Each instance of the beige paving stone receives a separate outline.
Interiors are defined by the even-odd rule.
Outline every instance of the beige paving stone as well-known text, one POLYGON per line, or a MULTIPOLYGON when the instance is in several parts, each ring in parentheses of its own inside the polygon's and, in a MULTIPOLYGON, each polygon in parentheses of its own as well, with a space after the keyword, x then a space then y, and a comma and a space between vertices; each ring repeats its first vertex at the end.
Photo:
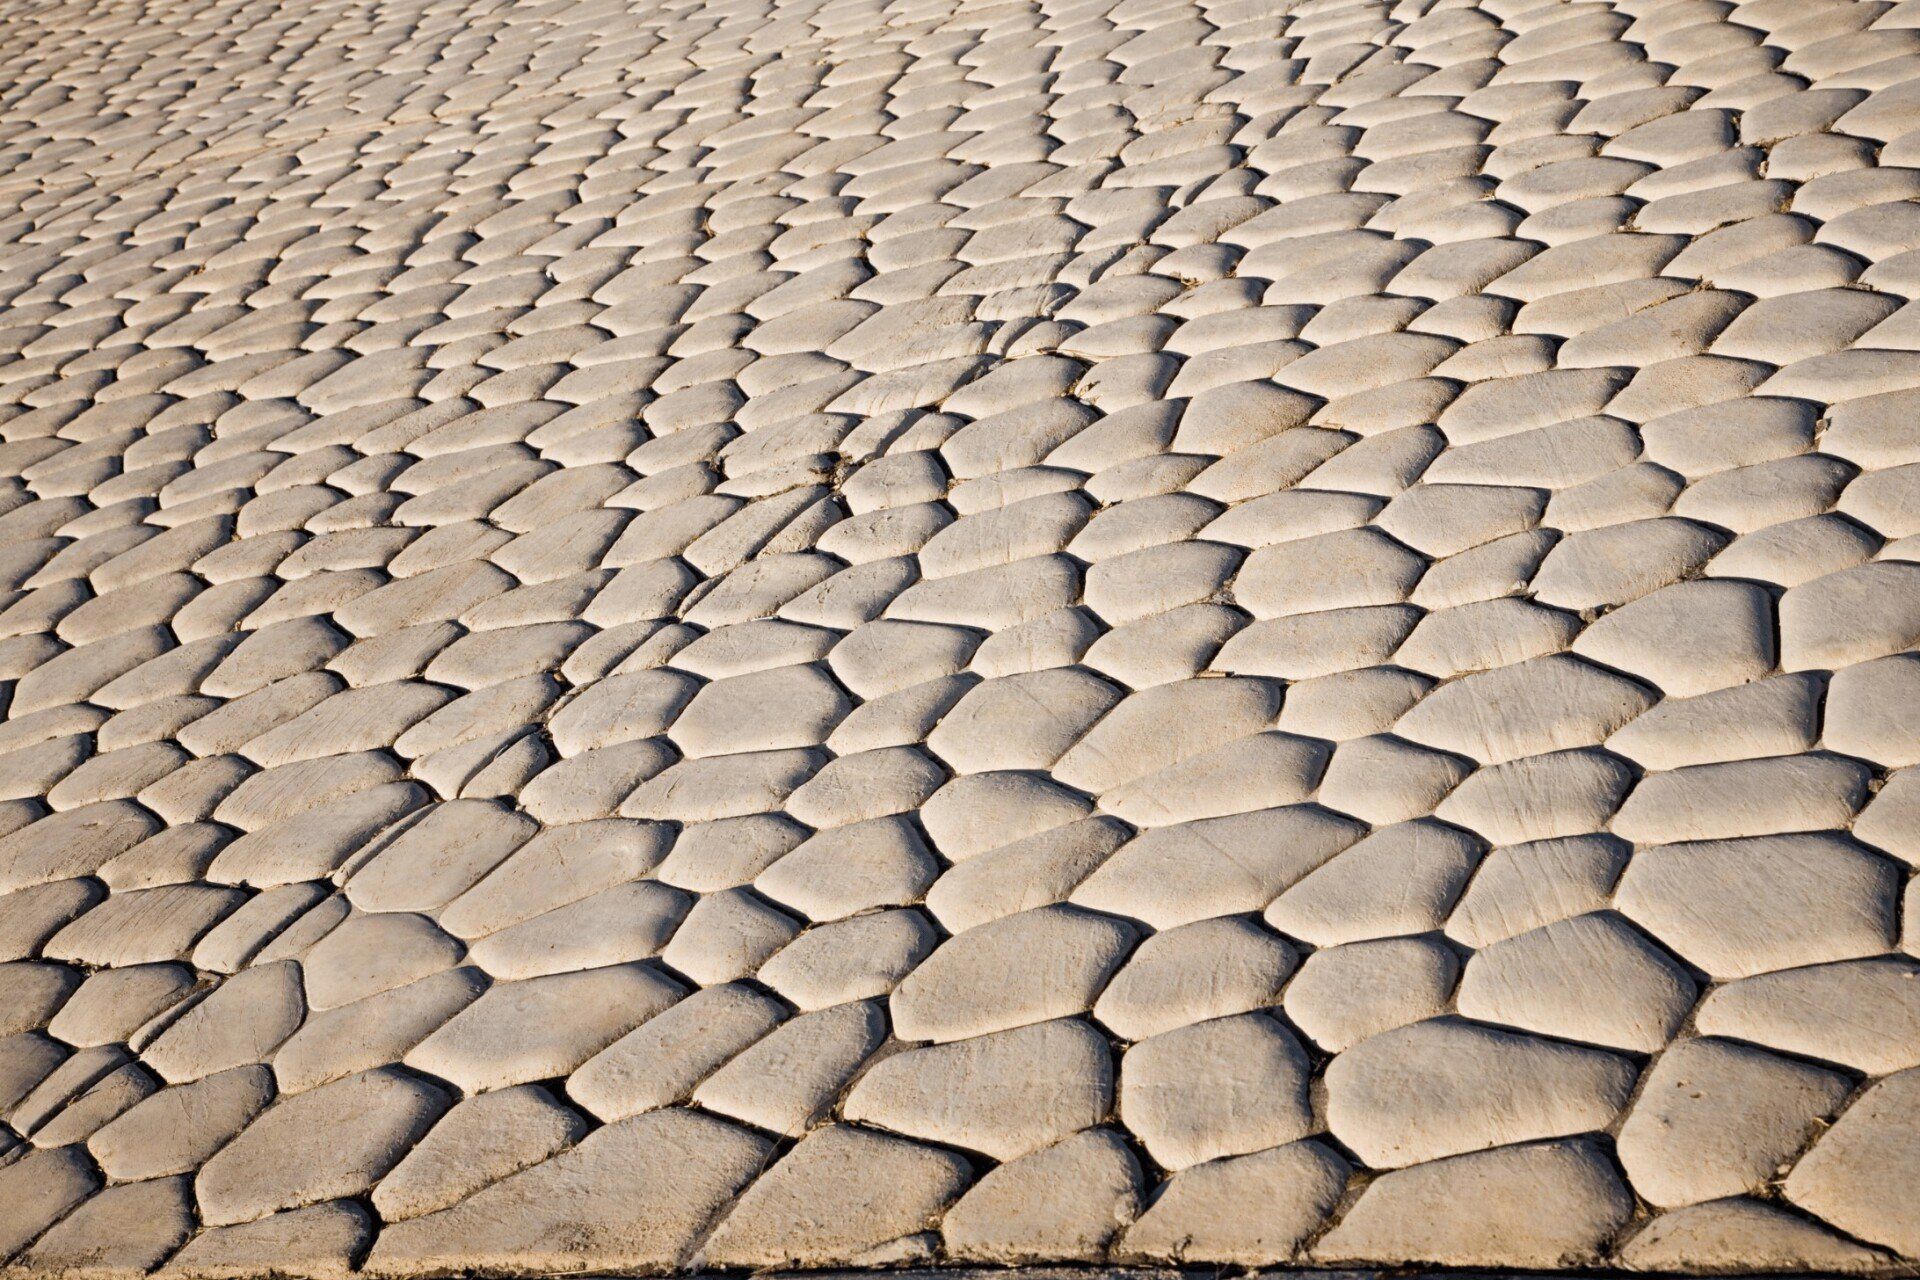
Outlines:
POLYGON ((1667 1211, 1619 1248, 1623 1261, 1642 1271, 1703 1271, 1737 1264, 1783 1270, 1866 1271, 1885 1265, 1885 1253, 1857 1243, 1762 1200, 1734 1198, 1667 1211))
POLYGON ((1609 913, 1593 913, 1556 921, 1482 947, 1464 966, 1457 1004, 1460 1013, 1482 1021, 1628 1051, 1654 1052, 1666 1047, 1695 1003, 1698 987, 1684 969, 1623 919, 1609 913))
POLYGON ((873 1066, 853 1087, 842 1104, 843 1117, 919 1138, 983 1152, 999 1161, 1009 1161, 1102 1121, 1113 1104, 1113 1065, 1107 1043, 1083 1021, 1066 1019, 903 1052, 873 1066))
POLYGON ((1283 1003, 1288 1019, 1320 1047, 1336 1053, 1381 1032, 1446 1014, 1460 972, 1460 961, 1445 944, 1434 939, 1408 937, 1354 942, 1313 952, 1286 990, 1283 1003))
POLYGON ((1885 956, 1780 970, 1724 984, 1703 998, 1696 1016, 1696 1028, 1703 1034, 1734 1038, 1786 1052, 1833 1061, 1876 1076, 1920 1064, 1920 967, 1903 957, 1885 956), (1862 1022, 1850 1011, 1871 1006, 1875 1018, 1862 1022))
POLYGON ((1121 1240, 1116 1252, 1124 1258, 1157 1261, 1198 1261, 1256 1265, 1290 1259, 1330 1218, 1349 1172, 1345 1162, 1324 1145, 1309 1140, 1250 1155, 1208 1162, 1177 1173, 1121 1240))
POLYGON ((1372 938, 1423 933, 1440 927, 1478 862, 1479 844, 1465 833, 1433 823, 1413 822, 1384 827, 1337 854, 1277 897, 1263 914, 1267 922, 1282 933, 1322 948, 1372 938))
POLYGON ((110 1187, 89 1199, 42 1236, 17 1260, 21 1267, 56 1273, 112 1275, 144 1275, 164 1260, 193 1233, 194 1223, 189 1188, 185 1178, 171 1178, 110 1187))
POLYGON ((502 1270, 583 1271, 616 1266, 659 1270, 681 1264, 711 1224, 763 1166, 769 1153, 766 1141, 720 1120, 675 1108, 599 1128, 570 1150, 489 1186, 455 1206, 383 1230, 366 1265, 377 1274, 417 1274, 445 1268, 456 1259, 502 1270))
POLYGON ((964 1159, 957 1154, 848 1126, 828 1126, 809 1135, 749 1189, 702 1247, 702 1258, 717 1265, 814 1265, 855 1259, 929 1228, 966 1185, 971 1175, 964 1159), (863 1207, 858 1214, 845 1214, 843 1206, 856 1200, 863 1207))
POLYGON ((673 1004, 683 992, 679 984, 639 965, 621 965, 497 984, 407 1054, 405 1062, 475 1092, 565 1075, 632 1028, 673 1004), (593 1017, 566 1017, 562 1011, 582 1008, 593 1011, 593 1017))
POLYGON ((1328 1262, 1362 1262, 1386 1258, 1415 1258, 1444 1265, 1564 1267, 1600 1256, 1611 1238, 1631 1217, 1632 1198, 1599 1151, 1588 1142, 1558 1142, 1510 1147, 1456 1157, 1393 1172, 1373 1182, 1337 1226, 1314 1246, 1314 1258, 1328 1262))
POLYGON ((1373 1167, 1397 1168, 1485 1148, 1604 1129, 1625 1108, 1636 1073, 1625 1059, 1606 1053, 1463 1023, 1435 1019, 1389 1031, 1365 1041, 1337 1057, 1325 1074, 1328 1125, 1332 1132, 1373 1167))
POLYGON ((636 882, 607 889, 474 941, 468 951, 472 962, 496 978, 517 980, 577 971, 651 958, 662 950, 692 906, 688 895, 667 886, 648 882, 636 882))
POLYGON ((1047 1259, 1100 1260, 1116 1236, 1138 1216, 1142 1175, 1137 1161, 1113 1131, 1094 1130, 1068 1137, 1053 1146, 999 1166, 985 1175, 948 1210, 940 1224, 946 1252, 957 1259, 1008 1264, 1047 1259))
POLYGON ((1661 1206, 1696 1204, 1759 1191, 1793 1160, 1849 1096, 1851 1084, 1844 1076, 1723 1040, 1684 1039, 1660 1055, 1618 1136, 1619 1156, 1637 1193, 1661 1206))
POLYGON ((1248 913, 1265 907, 1283 890, 1361 838, 1360 825, 1305 805, 1154 828, 1124 845, 1068 896, 1069 902, 1098 911, 1145 921, 1157 929, 1168 929, 1201 920, 1248 913))
POLYGON ((1913 1203, 1898 1190, 1910 1175, 1915 1155, 1912 1100, 1917 1078, 1911 1070, 1891 1075, 1868 1087, 1800 1160, 1782 1186, 1788 1201, 1811 1211, 1855 1237, 1905 1253, 1912 1251, 1916 1222, 1913 1203))
POLYGON ((1124 920, 1064 906, 1051 906, 1004 917, 962 933, 935 950, 896 990, 889 1003, 895 1033, 905 1040, 952 1041, 1085 1012, 1139 936, 1136 928, 1124 920))
POLYGON ((585 1136, 585 1122, 537 1086, 522 1086, 474 1096, 452 1107, 375 1187, 370 1200, 385 1222, 401 1221, 450 1207, 480 1189, 552 1157, 585 1136))
POLYGON ((1280 1024, 1257 1013, 1202 1022, 1153 1036, 1130 1047, 1120 1061, 1119 1116, 1160 1166, 1175 1171, 1221 1157, 1249 1153, 1303 1138, 1314 1128, 1306 1091, 1309 1069, 1305 1051, 1280 1024))
POLYGON ((194 1082, 160 1090, 99 1128, 87 1140, 88 1150, 110 1177, 120 1180, 138 1180, 192 1172, 243 1129, 274 1098, 274 1086, 267 1068, 260 1065, 235 1068, 194 1082))
POLYGON ((273 1054, 272 1065, 283 1092, 297 1092, 361 1071, 395 1062, 461 1010, 473 1003, 485 989, 485 976, 475 968, 452 969, 327 1010, 311 1013, 305 1023, 273 1054))
POLYGON ((349 1275, 353 1262, 373 1236, 375 1228, 368 1211, 351 1201, 337 1201, 277 1214, 249 1223, 203 1229, 162 1267, 162 1274, 202 1280, 235 1280, 269 1266, 296 1268, 303 1274, 322 1278, 349 1275))
POLYGON ((1892 948, 1895 911, 1893 869, 1840 835, 1810 834, 1666 845, 1637 851, 1617 886, 1615 900, 1619 909, 1692 964, 1721 979, 1880 954, 1892 948))
POLYGON ((204 1221, 213 1226, 256 1221, 276 1211, 363 1193, 391 1168, 447 1107, 446 1095, 435 1086, 389 1069, 360 1074, 281 1101, 254 1119, 240 1135, 205 1164, 195 1178, 195 1198, 204 1221))
POLYGON ((171 1083, 189 1082, 247 1064, 262 1062, 298 1028, 306 1013, 298 963, 281 961, 238 973, 179 1015, 142 1050, 143 1059, 171 1083))
POLYGON ((0 1216, 0 1245, 12 1256, 98 1191, 101 1180, 75 1148, 55 1148, 30 1153, 0 1168, 0 1188, 6 1191, 4 1216, 0 1216))
POLYGON ((1096 1020, 1124 1039, 1138 1041, 1196 1023, 1271 1006, 1299 964, 1294 948, 1247 918, 1227 917, 1201 921, 1158 932, 1141 943, 1107 984, 1092 1008, 1096 1020))

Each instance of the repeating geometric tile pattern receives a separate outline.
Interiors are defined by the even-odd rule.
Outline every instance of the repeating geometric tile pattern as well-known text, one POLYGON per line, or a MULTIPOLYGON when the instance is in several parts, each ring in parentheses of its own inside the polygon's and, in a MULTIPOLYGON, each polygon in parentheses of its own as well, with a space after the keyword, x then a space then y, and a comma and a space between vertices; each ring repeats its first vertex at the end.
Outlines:
POLYGON ((521 1273, 1042 1261, 1900 1272, 1920 1264, 1920 77, 1920 3, 1859 0, 12 0, 0 25, 0 1260, 31 1276, 521 1273))

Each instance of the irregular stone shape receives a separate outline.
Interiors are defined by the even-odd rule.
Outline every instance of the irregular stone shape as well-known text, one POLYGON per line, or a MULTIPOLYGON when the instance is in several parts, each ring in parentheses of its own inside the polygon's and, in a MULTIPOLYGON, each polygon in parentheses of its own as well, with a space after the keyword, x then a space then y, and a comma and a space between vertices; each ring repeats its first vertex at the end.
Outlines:
POLYGON ((1287 988, 1283 1004, 1288 1018, 1319 1046, 1335 1053, 1381 1032, 1439 1016, 1448 1011, 1460 969, 1459 959, 1446 945, 1433 937, 1409 937, 1356 942, 1313 952, 1287 988))
POLYGON ((1281 894, 1264 912, 1268 923, 1281 932, 1321 947, 1370 938, 1428 932, 1441 926, 1478 862, 1480 844, 1469 835, 1435 823, 1411 822, 1386 827, 1352 845, 1281 894))
POLYGON ((778 1002, 746 987, 731 984, 699 990, 625 1035, 581 1065, 568 1079, 568 1096, 602 1119, 613 1121, 686 1100, 697 1085, 726 1062, 777 1027, 786 1014, 778 1002))
POLYGON ((1787 671, 1835 669, 1893 654, 1911 647, 1920 636, 1920 566, 1895 561, 1843 569, 1790 588, 1779 601, 1781 666, 1787 671))
POLYGON ((1913 711, 1920 703, 1920 660, 1910 655, 1898 655, 1855 665, 1835 673, 1829 686, 1824 723, 1823 741, 1829 749, 1870 761, 1885 768, 1920 763, 1920 733, 1915 730, 1913 711))
POLYGON ((1103 792, 1269 726, 1278 712, 1282 695, 1276 683, 1254 679, 1230 677, 1215 679, 1199 679, 1158 686, 1127 697, 1059 759, 1052 772, 1061 782, 1094 793, 1103 792))
POLYGON ((1787 1272, 1851 1272, 1873 1270, 1887 1265, 1889 1255, 1856 1243, 1804 1218, 1759 1200, 1730 1199, 1690 1206, 1661 1214, 1618 1249, 1621 1259, 1634 1269, 1651 1272, 1706 1272, 1738 1267, 1787 1272))
POLYGON ((118 892, 55 934, 41 947, 44 956, 101 967, 130 966, 184 959, 193 951, 194 943, 245 900, 242 891, 213 886, 182 884, 118 892))
POLYGON ((1822 691, 1816 678, 1805 675, 1784 675, 1686 699, 1667 699, 1625 726, 1606 741, 1607 748, 1651 770, 1675 769, 1692 765, 1784 755, 1812 749, 1819 736, 1819 707, 1822 691))
POLYGON ((1121 1118, 1160 1166, 1175 1171, 1218 1158, 1263 1150, 1305 1137, 1315 1128, 1307 1094, 1311 1066, 1301 1045, 1273 1019, 1260 1014, 1246 1014, 1195 1024, 1149 1038, 1130 1047, 1122 1057, 1119 1101, 1121 1118))
POLYGON ((1621 1162, 1638 1195, 1664 1208, 1759 1192, 1796 1155, 1851 1093, 1851 1083, 1842 1075, 1725 1041, 1701 1038, 1681 1040, 1656 1061, 1616 1139, 1621 1162))
POLYGON ((1052 906, 1005 917, 966 931, 942 945, 899 984, 889 1002, 896 1036, 906 1040, 957 1040, 1086 1012, 1139 935, 1137 929, 1127 921, 1065 906, 1052 906))
POLYGON ((282 961, 244 970, 228 979, 204 999, 188 1008, 141 1051, 144 1060, 170 1082, 178 1083, 196 1080, 235 1067, 263 1061, 300 1026, 306 1011, 298 963, 282 961))
POLYGON ((1437 689, 1396 722, 1394 731, 1410 740, 1492 764, 1601 742, 1656 701, 1643 686, 1567 655, 1552 655, 1466 677, 1437 689))
POLYGON ((284 1100, 264 1112, 199 1170, 194 1188, 202 1219, 212 1226, 255 1221, 277 1211, 362 1194, 390 1170, 449 1105, 440 1088, 388 1068, 345 1079, 284 1100))
POLYGON ((1837 833, 1667 845, 1638 851, 1628 865, 1615 894, 1619 909, 1688 961, 1718 978, 1739 978, 1768 971, 1879 954, 1891 949, 1895 936, 1897 877, 1891 867, 1837 833))
POLYGON ((1694 581, 1663 588, 1612 611, 1586 629, 1572 645, 1575 654, 1643 679, 1673 697, 1688 697, 1758 678, 1773 668, 1775 662, 1771 598, 1759 588, 1745 583, 1694 581), (1676 633, 1689 637, 1685 656, 1678 655, 1671 642, 1676 633))
POLYGON ((724 1121, 676 1108, 635 1117, 596 1130, 575 1147, 479 1191, 453 1207, 386 1227, 367 1260, 367 1268, 380 1274, 424 1274, 459 1267, 550 1273, 614 1270, 664 1271, 681 1265, 702 1235, 768 1163, 769 1143, 724 1121))
POLYGON ((638 879, 660 864, 672 843, 671 832, 654 824, 625 819, 601 819, 545 829, 517 848, 478 883, 443 908, 437 916, 440 927, 467 940, 491 933, 604 889, 638 879))
POLYGON ((948 1210, 940 1225, 947 1253, 956 1259, 1006 1265, 1043 1260, 1101 1261, 1117 1234, 1137 1217, 1144 1180, 1138 1163, 1116 1133, 1094 1130, 1068 1137, 1055 1145, 992 1169, 948 1210))
POLYGON ((87 1200, 34 1243, 19 1259, 20 1266, 54 1274, 142 1275, 152 1270, 185 1242, 195 1228, 188 1181, 182 1177, 111 1186, 87 1200))
POLYGON ((1107 984, 1092 1008, 1095 1018, 1120 1038, 1137 1041, 1188 1025, 1273 1005, 1300 961, 1293 947, 1247 918, 1229 917, 1199 921, 1157 933, 1142 942, 1107 984))
POLYGON ((1456 1022, 1435 1019, 1373 1036, 1338 1056, 1324 1073, 1329 1129, 1373 1168, 1394 1168, 1501 1145, 1605 1129, 1625 1107, 1637 1073, 1629 1062, 1612 1054, 1456 1022))
POLYGON ((1068 897, 1072 904, 1146 921, 1156 929, 1167 929, 1200 920, 1261 910, 1281 892, 1361 837, 1361 825, 1310 806, 1295 806, 1152 829, 1122 847, 1068 897))
POLYGON ((1646 777, 1621 807, 1612 824, 1617 835, 1643 843, 1723 839, 1845 826, 1864 803, 1870 771, 1857 762, 1822 756, 1796 756, 1696 766, 1646 777))
POLYGON ((1339 1203, 1349 1172, 1347 1163, 1321 1143, 1305 1141, 1254 1154, 1206 1162, 1174 1174, 1135 1224, 1130 1227, 1114 1251, 1120 1259, 1165 1263, 1206 1262, 1254 1266, 1289 1261, 1326 1223, 1339 1203))
POLYGON ((537 1086, 520 1086, 475 1096, 453 1106, 374 1188, 370 1199, 385 1223, 400 1221, 450 1207, 478 1190, 556 1155, 585 1136, 586 1123, 537 1086))
POLYGON ((940 871, 914 825, 901 817, 876 817, 821 832, 799 844, 756 876, 752 883, 757 890, 815 920, 833 920, 876 907, 900 905, 916 900, 935 883, 940 871))
POLYGON ((242 1066, 189 1083, 160 1090, 101 1127, 86 1140, 89 1151, 110 1177, 123 1182, 192 1172, 240 1132, 274 1099, 274 1083, 265 1066, 242 1066))
POLYGON ((524 979, 645 959, 661 952, 692 905, 689 895, 653 882, 636 882, 607 889, 474 941, 470 949, 471 960, 492 975, 504 979, 524 979))
POLYGON ((838 921, 830 921, 803 932, 759 966, 758 979, 803 1010, 816 1011, 849 1001, 885 996, 894 991, 898 983, 917 969, 938 944, 938 933, 922 912, 910 908, 875 912, 838 921))
POLYGON ((34 1150, 0 1168, 0 1251, 11 1257, 99 1189, 101 1179, 75 1147, 34 1150))
POLYGON ((674 722, 669 735, 686 754, 693 757, 811 747, 824 742, 829 732, 849 711, 851 702, 830 676, 810 666, 797 666, 726 678, 703 687, 674 722))
POLYGON ((538 827, 530 818, 485 801, 455 800, 436 807, 356 869, 347 882, 347 895, 362 910, 381 912, 431 911, 444 906, 473 886, 532 837, 538 827))
POLYGON ((1113 1103, 1113 1064, 1107 1043, 1085 1023, 1071 1019, 1018 1028, 953 1043, 910 1050, 877 1063, 852 1087, 841 1109, 846 1119, 933 1141, 980 1151, 999 1161, 1009 1161, 1104 1120, 1113 1103))
POLYGON ((301 963, 308 1003, 322 1011, 376 995, 452 967, 463 958, 464 948, 421 915, 388 913, 350 915, 304 954, 301 963))
POLYGON ((1800 1055, 1831 1060, 1875 1076, 1920 1065, 1920 964, 1903 957, 1887 956, 1764 973, 1716 987, 1701 1002, 1694 1022, 1699 1033, 1738 1039, 1800 1055), (1873 1009, 1871 1018, 1855 1017, 1855 1010, 1873 1009))
POLYGON ((967 1160, 957 1154, 843 1125, 832 1125, 809 1134, 749 1188, 701 1249, 703 1265, 768 1267, 844 1263, 930 1227, 972 1180, 967 1160))
POLYGON ((1120 701, 1122 694, 1107 681, 1084 671, 1065 668, 1004 676, 975 685, 946 715, 927 738, 927 747, 960 774, 975 774, 1007 769, 1048 769, 1087 734, 1088 729, 1120 701))
POLYGON ((1586 836, 1509 846, 1492 850, 1481 862, 1472 882, 1447 921, 1446 932, 1470 946, 1483 947, 1551 923, 1605 908, 1630 852, 1623 842, 1604 836, 1586 836))
POLYGON ((72 1045, 87 1046, 126 1041, 160 1013, 178 1004, 192 991, 194 980, 191 971, 180 965, 160 964, 97 971, 82 982, 47 1024, 48 1033, 72 1045))
POLYGON ((1920 1155, 1920 1141, 1916 1141, 1916 1125, 1920 1123, 1920 1071, 1910 1070, 1890 1075, 1868 1087, 1800 1160, 1782 1186, 1787 1199, 1856 1237, 1910 1256, 1920 1249, 1920 1208, 1907 1191, 1913 1184, 1920 1155))
POLYGON ((674 1004, 684 994, 682 986, 641 965, 623 965, 497 984, 407 1054, 404 1062, 473 1092, 565 1076, 627 1032, 674 1004))
POLYGON ((784 1024, 734 1058, 694 1091, 694 1102, 709 1110, 740 1119, 765 1130, 786 1135, 802 1134, 827 1113, 853 1077, 886 1039, 885 1017, 876 1001, 857 1001, 801 1015, 784 1024))
POLYGON ((1324 1263, 1358 1263, 1407 1258, 1453 1266, 1552 1268, 1593 1263, 1632 1214, 1632 1198, 1600 1151, 1589 1142, 1555 1142, 1463 1155, 1385 1174, 1370 1184, 1339 1224, 1313 1247, 1313 1258, 1324 1263))
POLYGON ((1687 972, 1619 916, 1597 912, 1557 921, 1487 946, 1467 960, 1458 994, 1458 1010, 1467 1017, 1551 1036, 1637 1052, 1656 1052, 1667 1045, 1695 1003, 1698 988, 1687 972))
POLYGON ((321 1280, 347 1276, 375 1234, 375 1224, 367 1210, 352 1201, 338 1201, 280 1213, 251 1223, 202 1229, 158 1274, 196 1280, 240 1280, 276 1267, 321 1280))
POLYGON ((358 1072, 401 1060, 408 1052, 481 996, 488 986, 485 976, 477 969, 465 967, 437 973, 409 984, 311 1015, 303 1026, 273 1054, 272 1067, 284 1093, 297 1092, 358 1072))
POLYGON ((8 1036, 42 1028, 54 1017, 73 992, 82 985, 82 975, 67 966, 29 962, 0 963, 0 1035, 8 1036))
POLYGON ((734 889, 703 896, 686 916, 661 957, 670 968, 706 986, 748 978, 800 933, 801 925, 748 890, 734 889))

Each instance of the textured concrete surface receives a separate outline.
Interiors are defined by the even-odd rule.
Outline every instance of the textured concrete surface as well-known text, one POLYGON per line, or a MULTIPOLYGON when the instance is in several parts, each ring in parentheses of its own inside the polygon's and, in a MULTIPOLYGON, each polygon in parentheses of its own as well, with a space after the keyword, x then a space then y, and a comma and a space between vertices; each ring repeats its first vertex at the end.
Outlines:
POLYGON ((1842 0, 6 0, 0 18, 0 1265, 36 1277, 501 1274, 1050 1263, 1912 1273, 1920 1258, 1920 5, 1842 0))

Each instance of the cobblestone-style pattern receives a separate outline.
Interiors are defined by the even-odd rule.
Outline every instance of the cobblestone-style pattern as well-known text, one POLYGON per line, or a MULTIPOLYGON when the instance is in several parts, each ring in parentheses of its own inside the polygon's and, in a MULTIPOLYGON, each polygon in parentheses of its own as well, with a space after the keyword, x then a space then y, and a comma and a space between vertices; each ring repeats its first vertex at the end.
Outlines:
POLYGON ((1920 1265, 1920 195, 1920 3, 1838 0, 7 0, 0 29, 0 1261, 35 1277, 407 1275, 1069 1261, 1901 1272, 1920 1265))

